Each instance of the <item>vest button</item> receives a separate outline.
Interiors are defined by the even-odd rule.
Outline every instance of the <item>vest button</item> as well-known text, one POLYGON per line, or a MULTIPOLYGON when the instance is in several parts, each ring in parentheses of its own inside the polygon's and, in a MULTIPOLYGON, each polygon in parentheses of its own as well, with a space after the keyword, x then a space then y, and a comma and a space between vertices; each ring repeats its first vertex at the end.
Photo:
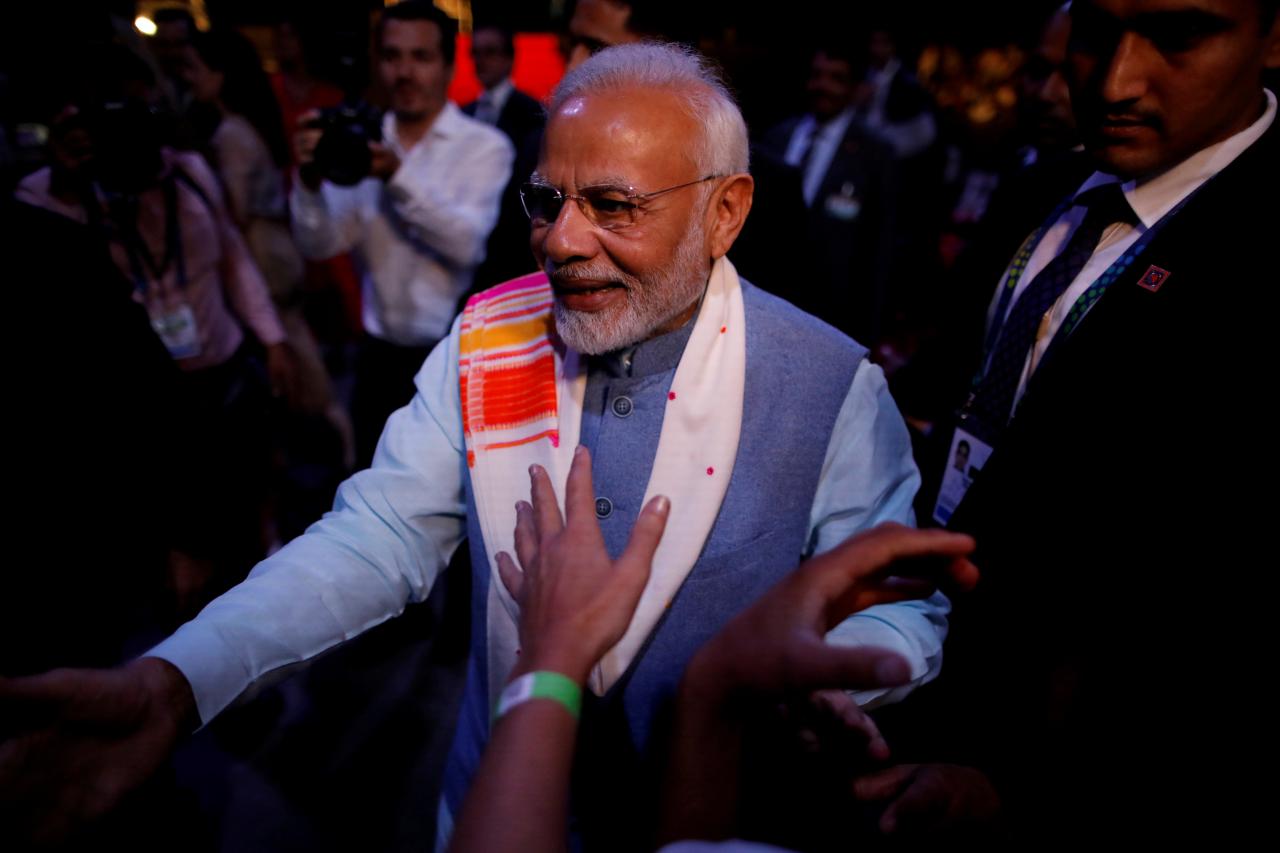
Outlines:
POLYGON ((626 396, 618 396, 613 400, 612 407, 613 413, 620 418, 627 418, 632 412, 634 407, 631 399, 626 396))
POLYGON ((606 497, 598 497, 595 502, 595 511, 598 518, 603 519, 607 518, 611 515, 613 508, 611 500, 606 497))

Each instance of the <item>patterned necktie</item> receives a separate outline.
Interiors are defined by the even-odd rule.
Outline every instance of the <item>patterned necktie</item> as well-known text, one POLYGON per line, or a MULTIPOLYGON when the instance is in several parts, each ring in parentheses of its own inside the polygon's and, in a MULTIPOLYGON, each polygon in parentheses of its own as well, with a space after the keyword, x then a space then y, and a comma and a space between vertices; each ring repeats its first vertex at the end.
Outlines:
POLYGON ((973 405, 980 424, 993 434, 986 436, 992 441, 1012 417, 1014 395, 1044 315, 1078 276, 1097 246, 1107 228, 1118 222, 1133 222, 1136 218, 1117 182, 1089 189, 1078 197, 1075 203, 1087 209, 1085 218, 1072 234, 1064 249, 1043 268, 1018 297, 1004 322, 988 367, 975 394, 973 405))
POLYGON ((812 206, 814 196, 818 188, 815 186, 812 193, 809 192, 809 178, 808 174, 822 129, 822 125, 815 122, 811 129, 797 166, 801 180, 802 192, 806 206, 812 206))

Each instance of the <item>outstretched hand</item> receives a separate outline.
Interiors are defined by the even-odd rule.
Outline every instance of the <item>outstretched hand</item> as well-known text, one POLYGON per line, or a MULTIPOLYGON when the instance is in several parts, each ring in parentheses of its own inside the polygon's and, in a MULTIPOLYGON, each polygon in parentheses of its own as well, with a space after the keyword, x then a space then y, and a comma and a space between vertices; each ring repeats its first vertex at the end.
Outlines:
POLYGON ((640 513, 625 551, 615 562, 609 559, 595 513, 590 454, 585 447, 577 448, 566 484, 564 518, 559 511, 553 486, 546 471, 538 465, 531 467, 532 503, 518 502, 515 542, 519 563, 504 551, 496 555, 502 581, 520 607, 521 669, 549 669, 583 682, 593 665, 624 635, 649 578, 653 557, 665 528, 671 504, 666 497, 654 497, 640 513))
POLYGON ((921 530, 888 523, 850 538, 830 551, 806 561, 731 622, 695 656, 689 674, 720 691, 749 696, 771 696, 829 688, 864 689, 905 683, 912 677, 906 662, 898 656, 878 649, 834 646, 825 642, 825 635, 848 615, 875 605, 927 597, 941 584, 969 590, 978 580, 978 570, 967 558, 975 546, 970 536, 938 530, 921 530))
POLYGON ((63 669, 32 677, 0 680, 0 823, 17 831, 17 837, 35 844, 56 844, 72 835, 77 829, 108 813, 129 793, 147 781, 169 756, 179 739, 195 722, 194 698, 184 677, 171 664, 156 658, 142 658, 120 668, 103 670, 63 669))

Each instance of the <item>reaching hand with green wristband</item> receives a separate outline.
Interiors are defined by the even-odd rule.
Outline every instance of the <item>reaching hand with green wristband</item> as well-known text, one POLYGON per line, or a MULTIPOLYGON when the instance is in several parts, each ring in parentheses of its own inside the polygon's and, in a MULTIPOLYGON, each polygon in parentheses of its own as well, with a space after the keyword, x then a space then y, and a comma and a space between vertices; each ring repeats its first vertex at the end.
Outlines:
POLYGON ((565 517, 561 517, 552 483, 542 467, 531 468, 532 503, 521 502, 517 508, 516 548, 520 565, 506 552, 497 555, 502 581, 519 605, 520 658, 512 678, 497 701, 490 740, 458 820, 450 846, 452 853, 495 850, 548 851, 566 848, 569 779, 584 684, 590 670, 625 633, 649 578, 652 560, 666 524, 670 503, 664 498, 653 498, 640 514, 625 552, 616 562, 609 559, 595 514, 590 454, 582 447, 575 454, 566 485, 565 517))
POLYGON ((581 707, 582 691, 580 684, 560 673, 549 671, 535 671, 519 676, 510 682, 499 697, 494 716, 495 721, 512 709, 528 701, 541 698, 553 700, 561 704, 575 719, 579 717, 581 707))

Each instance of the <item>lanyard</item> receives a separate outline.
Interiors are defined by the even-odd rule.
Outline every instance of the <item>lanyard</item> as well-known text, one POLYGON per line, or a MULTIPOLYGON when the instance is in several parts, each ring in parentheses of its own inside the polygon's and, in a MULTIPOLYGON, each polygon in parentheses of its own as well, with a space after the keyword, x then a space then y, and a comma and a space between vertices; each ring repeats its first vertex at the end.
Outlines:
POLYGON ((1004 287, 1002 288, 996 310, 984 346, 983 373, 1007 317, 1009 308, 1015 292, 1028 263, 1047 231, 1071 206, 1071 201, 1064 201, 1057 206, 1043 223, 1025 239, 1009 266, 1004 287))
MULTIPOLYGON (((1047 231, 1071 204, 1066 201, 1058 207, 1045 223, 1028 237, 1011 263, 987 339, 982 368, 973 379, 970 393, 959 414, 959 419, 971 432, 985 436, 984 440, 993 439, 1001 430, 992 426, 978 423, 972 416, 977 392, 988 369, 995 345, 1006 319, 1014 291, 1026 268, 1027 263, 1047 231)), ((1116 279, 1126 271, 1157 235, 1186 205, 1200 189, 1196 189, 1180 201, 1148 229, 1103 272, 1073 303, 1065 320, 1051 341, 1036 369, 1038 373, 1076 329, 1087 314, 1116 279)))
POLYGON ((116 234, 128 257, 135 287, 145 300, 151 277, 158 282, 172 262, 174 266, 179 290, 185 290, 188 282, 177 197, 177 182, 171 174, 163 183, 165 206, 165 253, 158 261, 151 254, 137 227, 137 197, 133 197, 134 206, 126 216, 112 216, 116 234))

